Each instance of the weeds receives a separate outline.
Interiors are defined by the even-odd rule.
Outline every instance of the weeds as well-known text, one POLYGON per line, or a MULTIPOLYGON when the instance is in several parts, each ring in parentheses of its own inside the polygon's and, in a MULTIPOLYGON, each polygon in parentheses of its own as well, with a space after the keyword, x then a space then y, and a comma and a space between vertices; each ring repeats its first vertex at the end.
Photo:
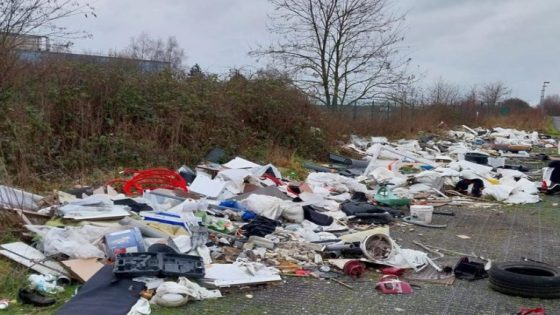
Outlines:
POLYGON ((209 150, 215 147, 222 147, 230 157, 238 155, 261 162, 272 162, 282 167, 297 170, 298 176, 305 176, 300 161, 307 159, 325 160, 326 152, 353 134, 387 136, 391 138, 417 136, 419 132, 438 133, 457 125, 514 127, 525 129, 542 129, 544 125, 543 115, 531 110, 503 117, 489 109, 481 109, 477 107, 436 105, 419 108, 399 107, 390 112, 373 112, 366 108, 359 108, 358 112, 347 111, 331 112, 314 105, 284 77, 261 73, 249 78, 236 72, 227 78, 221 79, 214 75, 200 73, 178 79, 170 73, 141 73, 124 63, 103 65, 70 63, 58 60, 48 60, 31 66, 20 67, 21 71, 2 81, 0 105, 3 114, 0 118, 0 177, 3 182, 44 191, 59 187, 61 183, 91 183, 92 176, 98 182, 116 170, 127 167, 142 168, 155 166, 176 167, 182 164, 197 164, 209 150))

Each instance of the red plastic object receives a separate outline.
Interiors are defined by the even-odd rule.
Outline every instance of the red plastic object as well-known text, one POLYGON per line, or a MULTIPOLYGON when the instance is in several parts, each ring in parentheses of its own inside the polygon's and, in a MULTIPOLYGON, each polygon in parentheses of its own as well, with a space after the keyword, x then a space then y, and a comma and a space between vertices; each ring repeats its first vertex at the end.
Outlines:
POLYGON ((123 172, 126 174, 135 174, 130 180, 122 179, 116 179, 110 182, 110 184, 115 183, 122 183, 123 192, 128 196, 140 194, 147 189, 155 189, 159 188, 172 189, 179 189, 188 192, 186 181, 175 171, 163 168, 153 168, 155 169, 141 170, 134 170, 128 169, 123 172))
POLYGON ((266 179, 268 179, 274 182, 277 186, 282 186, 286 184, 280 179, 275 177, 275 176, 268 174, 264 174, 262 177, 266 179))
POLYGON ((299 276, 303 277, 308 276, 312 273, 310 271, 302 269, 299 269, 294 272, 294 274, 297 276, 299 276))
POLYGON ((380 291, 384 294, 412 294, 413 290, 410 284, 406 282, 399 280, 398 276, 390 275, 384 275, 381 279, 376 285, 376 289, 380 291))
POLYGON ((358 260, 350 260, 344 265, 343 270, 346 274, 351 276, 353 278, 357 278, 361 276, 365 271, 365 265, 361 262, 358 260))
POLYGON ((405 270, 406 269, 391 267, 385 267, 381 269, 381 271, 384 275, 388 275, 401 276, 404 274, 405 270))
POLYGON ((534 308, 530 309, 526 308, 520 308, 520 311, 516 314, 519 315, 527 315, 531 314, 538 315, 546 315, 546 312, 544 308, 542 307, 537 307, 539 308, 534 308))

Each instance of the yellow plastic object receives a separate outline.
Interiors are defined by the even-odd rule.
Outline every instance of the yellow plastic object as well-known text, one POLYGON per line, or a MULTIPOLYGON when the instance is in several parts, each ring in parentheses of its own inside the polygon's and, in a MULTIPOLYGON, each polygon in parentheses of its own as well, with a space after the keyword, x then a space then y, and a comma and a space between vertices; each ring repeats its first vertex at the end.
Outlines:
POLYGON ((174 226, 162 223, 152 222, 145 222, 145 224, 152 228, 156 229, 171 236, 174 236, 185 235, 189 236, 189 233, 183 228, 178 226, 174 226))

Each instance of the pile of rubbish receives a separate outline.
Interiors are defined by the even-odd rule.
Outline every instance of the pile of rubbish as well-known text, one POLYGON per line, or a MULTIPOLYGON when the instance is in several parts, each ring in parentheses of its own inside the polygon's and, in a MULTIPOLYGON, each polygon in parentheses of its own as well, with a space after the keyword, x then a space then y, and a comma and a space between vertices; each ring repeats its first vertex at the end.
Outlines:
POLYGON ((540 198, 531 171, 508 163, 507 157, 546 159, 529 153, 534 146, 555 147, 556 141, 538 134, 506 129, 471 129, 465 126, 465 131, 450 131, 447 137, 433 136, 391 143, 384 137, 365 138, 353 137, 345 147, 363 158, 357 160, 330 152, 328 165, 304 164, 312 171, 303 182, 285 178, 274 164, 263 165, 238 157, 223 164, 224 151, 215 148, 194 170, 184 165, 178 169, 124 170, 123 178, 111 180, 99 187, 81 187, 44 197, 7 186, 0 186, 0 207, 17 217, 37 241, 31 246, 21 241, 0 245, 0 254, 35 271, 29 278, 29 284, 20 290, 19 298, 25 303, 46 307, 56 302, 47 295, 65 290, 64 286, 73 281, 84 284, 56 314, 150 314, 150 305, 177 307, 198 300, 220 298, 225 288, 279 283, 283 276, 309 276, 331 280, 351 289, 351 285, 338 279, 342 275, 355 279, 371 269, 383 274, 376 286, 382 294, 410 294, 414 288, 403 278, 406 273, 450 284, 457 278, 472 280, 485 278, 491 265, 489 260, 480 263, 463 256, 454 267, 437 265, 442 250, 419 243, 419 249, 402 248, 390 234, 390 226, 412 224, 429 228, 446 228, 432 223, 432 217, 442 205, 481 205, 491 200, 513 204, 538 202, 540 198))
MULTIPOLYGON (((536 132, 529 133, 512 129, 495 128, 491 130, 479 128, 475 130, 463 125, 464 131, 449 131, 448 137, 427 136, 416 140, 402 140, 390 144, 387 139, 382 137, 375 137, 368 139, 353 137, 347 148, 355 151, 368 159, 368 164, 358 178, 391 185, 393 194, 405 198, 416 198, 422 194, 437 195, 446 198, 440 190, 444 187, 453 187, 456 192, 476 197, 512 204, 535 203, 541 201, 537 193, 541 181, 535 182, 530 179, 541 174, 541 169, 529 170, 525 165, 511 164, 510 161, 529 160, 545 161, 550 157, 541 153, 531 154, 533 147, 554 148, 558 145, 556 140, 536 132)), ((352 170, 357 175, 360 170, 352 170)))

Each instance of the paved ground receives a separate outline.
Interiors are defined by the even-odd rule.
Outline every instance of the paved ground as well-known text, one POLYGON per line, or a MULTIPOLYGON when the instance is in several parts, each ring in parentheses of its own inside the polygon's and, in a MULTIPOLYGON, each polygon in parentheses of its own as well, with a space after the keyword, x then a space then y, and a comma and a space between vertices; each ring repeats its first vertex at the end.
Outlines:
POLYGON ((556 129, 556 130, 560 131, 560 116, 552 116, 554 126, 556 129))
MULTIPOLYGON (((489 289, 487 279, 473 282, 457 281, 451 286, 418 283, 422 288, 407 296, 390 296, 378 294, 374 288, 374 279, 365 279, 364 282, 353 282, 349 279, 344 280, 353 285, 355 290, 348 289, 336 283, 312 279, 297 279, 289 278, 281 285, 261 288, 257 290, 232 293, 220 300, 191 303, 179 313, 210 314, 401 314, 407 314, 510 314, 521 306, 544 306, 550 314, 560 314, 560 300, 549 300, 525 299, 503 295, 489 289), (244 296, 252 293, 252 300, 244 296)), ((472 252, 492 259, 496 261, 517 260, 521 257, 528 257, 560 266, 560 207, 552 205, 560 202, 560 197, 549 197, 545 202, 531 206, 516 206, 486 209, 467 209, 457 210, 455 217, 437 216, 434 221, 449 224, 448 229, 438 230, 416 227, 411 232, 409 227, 397 227, 391 229, 392 236, 404 247, 416 248, 411 242, 416 239, 424 243, 468 253, 472 252), (457 233, 467 235, 472 239, 464 240, 456 237, 457 233)), ((156 309, 153 314, 167 314, 169 310, 156 309)), ((449 263, 454 263, 458 257, 446 257, 449 263)), ((369 277, 375 278, 376 274, 372 272, 369 277)))
MULTIPOLYGON (((375 284, 378 274, 372 271, 358 281, 346 278, 340 279, 354 286, 353 291, 334 282, 309 278, 286 278, 281 284, 225 292, 225 298, 200 302, 192 302, 179 309, 152 307, 152 315, 177 314, 330 314, 430 314, 452 315, 469 314, 483 314, 506 315, 516 311, 521 306, 535 307, 541 305, 545 307, 549 315, 560 314, 560 299, 554 300, 527 299, 503 295, 489 289, 487 279, 471 282, 457 280, 452 286, 418 283, 422 287, 410 295, 396 296, 381 295, 375 291, 375 284), (247 298, 248 293, 254 297, 247 298)), ((434 223, 448 223, 447 229, 431 229, 419 227, 397 226, 391 228, 391 235, 404 248, 419 249, 411 241, 418 240, 424 243, 460 252, 473 253, 490 258, 494 261, 519 260, 522 256, 560 266, 560 196, 546 196, 543 202, 534 205, 516 206, 499 206, 483 209, 454 209, 456 216, 434 216, 434 223), (464 240, 457 237, 458 234, 469 235, 471 239, 464 240)), ((458 257, 446 256, 439 264, 454 265, 458 257)), ((21 314, 39 312, 39 308, 28 311, 21 310, 21 314)), ((50 314, 53 310, 45 310, 40 314, 50 314)), ((534 163, 533 169, 541 167, 534 163)))

